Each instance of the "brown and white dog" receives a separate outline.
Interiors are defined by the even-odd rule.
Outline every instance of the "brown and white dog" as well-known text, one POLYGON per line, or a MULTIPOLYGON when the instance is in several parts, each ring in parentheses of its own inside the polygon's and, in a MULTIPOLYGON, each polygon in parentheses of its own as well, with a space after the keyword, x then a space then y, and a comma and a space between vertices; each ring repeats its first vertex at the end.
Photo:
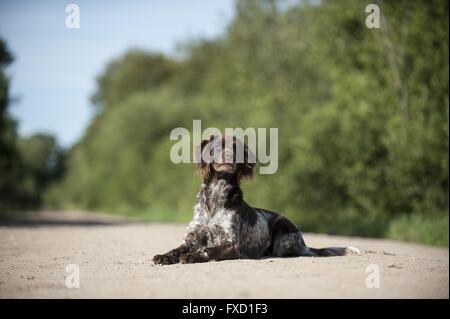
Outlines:
POLYGON ((154 264, 194 263, 235 259, 242 258, 258 258, 270 256, 278 257, 313 256, 339 256, 359 253, 358 249, 350 247, 311 248, 306 245, 298 228, 286 218, 276 213, 264 209, 254 208, 250 206, 244 201, 240 183, 243 178, 252 176, 254 164, 248 159, 253 155, 246 145, 242 143, 237 138, 222 135, 213 137, 209 140, 202 141, 199 152, 200 158, 198 166, 198 171, 204 180, 197 195, 197 202, 195 206, 193 220, 189 223, 182 245, 164 254, 153 256, 154 264), (243 148, 244 161, 236 161, 236 150, 239 146, 243 148))

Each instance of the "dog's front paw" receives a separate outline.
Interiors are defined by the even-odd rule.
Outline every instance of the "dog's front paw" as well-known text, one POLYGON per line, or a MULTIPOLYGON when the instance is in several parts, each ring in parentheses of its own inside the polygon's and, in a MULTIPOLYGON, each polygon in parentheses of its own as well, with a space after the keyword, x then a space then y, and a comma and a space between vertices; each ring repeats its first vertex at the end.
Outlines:
POLYGON ((180 262, 183 264, 194 263, 198 263, 205 262, 207 261, 201 253, 196 252, 194 253, 189 253, 181 256, 180 258, 180 262))
POLYGON ((187 255, 182 255, 180 258, 180 263, 185 264, 192 263, 194 262, 194 258, 193 258, 192 254, 185 254, 187 255))
POLYGON ((164 265, 168 265, 178 263, 178 260, 172 256, 170 255, 164 254, 166 255, 155 255, 153 258, 154 265, 155 264, 164 265))

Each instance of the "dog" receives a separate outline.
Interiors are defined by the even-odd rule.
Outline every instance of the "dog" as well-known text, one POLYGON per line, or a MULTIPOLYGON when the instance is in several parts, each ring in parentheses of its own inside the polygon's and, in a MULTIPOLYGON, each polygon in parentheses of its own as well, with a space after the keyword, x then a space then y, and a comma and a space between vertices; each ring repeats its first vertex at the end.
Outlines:
POLYGON ((154 264, 166 265, 178 263, 196 263, 237 259, 256 259, 266 257, 328 256, 339 256, 351 254, 360 254, 356 248, 349 247, 312 248, 307 246, 300 231, 291 221, 277 213, 264 209, 250 207, 244 200, 240 184, 243 179, 251 177, 255 163, 249 159, 254 156, 247 146, 234 136, 213 136, 208 140, 203 140, 198 148, 197 153, 199 157, 197 169, 203 180, 198 194, 193 217, 187 228, 183 243, 178 247, 164 254, 153 256, 154 264), (243 161, 237 161, 237 148, 243 149, 243 161))

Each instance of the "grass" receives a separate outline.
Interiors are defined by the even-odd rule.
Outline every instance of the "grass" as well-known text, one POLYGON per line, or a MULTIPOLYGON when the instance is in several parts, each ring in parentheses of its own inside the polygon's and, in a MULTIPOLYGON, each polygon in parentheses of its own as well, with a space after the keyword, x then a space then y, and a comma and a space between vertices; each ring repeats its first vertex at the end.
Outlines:
POLYGON ((390 224, 387 232, 386 237, 398 240, 409 241, 427 244, 429 245, 442 246, 448 247, 449 239, 449 215, 447 214, 426 216, 418 213, 410 215, 405 215, 395 219, 390 224))

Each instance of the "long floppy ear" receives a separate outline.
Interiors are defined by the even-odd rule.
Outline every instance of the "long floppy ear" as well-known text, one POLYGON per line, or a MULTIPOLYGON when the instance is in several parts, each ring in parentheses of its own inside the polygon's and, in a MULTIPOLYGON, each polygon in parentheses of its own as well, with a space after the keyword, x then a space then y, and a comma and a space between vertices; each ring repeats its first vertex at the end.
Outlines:
POLYGON ((212 172, 211 171, 211 164, 209 158, 210 154, 208 148, 206 147, 214 138, 214 136, 211 136, 209 140, 202 140, 202 142, 196 148, 196 150, 195 155, 196 153, 197 170, 196 170, 205 180, 209 177, 212 172), (208 150, 208 154, 204 154, 202 153, 208 150), (207 161, 204 161, 206 157, 207 161))
POLYGON ((239 173, 240 174, 240 178, 251 178, 253 175, 253 170, 256 164, 256 159, 254 154, 248 147, 244 142, 244 162, 241 169, 239 173))

